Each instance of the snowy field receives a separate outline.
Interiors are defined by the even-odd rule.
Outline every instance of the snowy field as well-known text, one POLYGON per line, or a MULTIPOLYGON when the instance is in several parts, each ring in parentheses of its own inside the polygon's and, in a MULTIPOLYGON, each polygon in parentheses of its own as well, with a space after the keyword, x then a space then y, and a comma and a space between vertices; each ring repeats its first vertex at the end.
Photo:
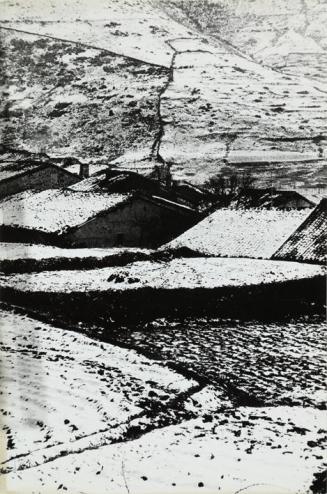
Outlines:
MULTIPOLYGON (((23 455, 0 465, 3 472, 0 478, 10 492, 47 494, 60 491, 72 494, 143 494, 185 492, 192 494, 196 492, 234 494, 241 491, 250 494, 308 494, 315 473, 322 470, 326 429, 326 412, 312 405, 306 407, 281 405, 277 402, 260 406, 237 406, 227 397, 223 386, 216 382, 198 385, 196 377, 187 380, 182 373, 173 372, 165 366, 169 356, 162 351, 160 361, 141 356, 132 350, 126 350, 7 311, 2 311, 1 375, 3 395, 2 418, 11 456, 23 455), (160 404, 167 420, 160 423, 160 404), (22 406, 13 408, 11 404, 19 398, 22 406), (130 430, 137 431, 135 435, 128 434, 130 430)), ((225 332, 220 340, 220 348, 212 347, 209 358, 222 354, 221 362, 212 362, 226 382, 236 371, 229 363, 239 354, 239 345, 231 342, 228 348, 230 361, 221 343, 223 337, 227 346, 231 333, 225 332)), ((315 334, 319 334, 315 327, 307 340, 299 335, 295 340, 319 366, 315 334)), ((175 339, 166 341, 172 353, 175 347, 175 363, 182 363, 181 354, 185 346, 170 323, 175 339)), ((303 373, 302 391, 308 399, 312 393, 313 372, 303 373)), ((287 335, 284 351, 296 361, 297 355, 287 335)), ((253 341, 262 334, 265 342, 265 329, 254 327, 253 341)), ((260 376, 247 374, 249 387, 254 386, 260 376)), ((164 342, 159 333, 164 325, 157 321, 158 341, 164 342)), ((194 361, 201 357, 190 344, 194 361)), ((241 341, 242 349, 250 333, 246 333, 241 341)), ((245 370, 247 364, 239 362, 240 367, 245 370)), ((234 335, 238 340, 242 328, 234 335)), ((268 370, 263 365, 262 375, 268 370)), ((194 338, 190 332, 185 338, 194 338)))
MULTIPOLYGON (((163 318, 152 321, 144 325, 140 324, 121 330, 115 330, 109 341, 130 346, 151 356, 176 363, 182 371, 194 373, 219 387, 224 383, 226 393, 240 404, 262 403, 269 406, 284 405, 323 408, 327 400, 326 388, 321 373, 327 361, 327 351, 325 341, 325 325, 322 317, 305 316, 281 322, 249 322, 227 319, 220 319, 207 317, 197 318, 163 318)), ((105 326, 100 337, 105 338, 107 333, 105 326)))
POLYGON ((319 427, 323 425, 323 412, 308 410, 304 411, 300 408, 279 407, 264 409, 242 408, 234 412, 217 413, 211 423, 201 418, 153 431, 139 439, 122 444, 107 446, 97 450, 69 456, 69 463, 65 457, 37 468, 5 476, 9 487, 19 493, 30 487, 30 491, 45 494, 56 491, 60 488, 70 494, 127 493, 139 494, 168 493, 214 493, 235 494, 242 491, 246 494, 303 494, 309 492, 315 470, 319 468, 322 456, 322 446, 315 448, 317 454, 313 455, 308 443, 317 441, 319 427), (293 432, 299 429, 306 430, 304 434, 293 432))
POLYGON ((139 419, 158 402, 168 405, 171 400, 188 391, 196 383, 170 370, 160 363, 140 356, 134 351, 91 340, 84 336, 33 320, 29 317, 2 310, 0 347, 1 359, 1 426, 7 442, 7 459, 0 466, 0 470, 36 465, 48 458, 58 457, 64 451, 79 451, 93 444, 109 443, 124 436, 130 421, 139 419))
POLYGON ((324 267, 290 262, 267 261, 248 259, 192 258, 181 258, 166 262, 159 262, 143 261, 132 263, 124 267, 112 267, 90 270, 60 271, 13 275, 0 277, 3 288, 9 287, 25 291, 61 292, 66 293, 92 291, 111 291, 141 288, 145 286, 159 289, 190 288, 211 288, 275 283, 298 279, 310 278, 324 274, 324 267))

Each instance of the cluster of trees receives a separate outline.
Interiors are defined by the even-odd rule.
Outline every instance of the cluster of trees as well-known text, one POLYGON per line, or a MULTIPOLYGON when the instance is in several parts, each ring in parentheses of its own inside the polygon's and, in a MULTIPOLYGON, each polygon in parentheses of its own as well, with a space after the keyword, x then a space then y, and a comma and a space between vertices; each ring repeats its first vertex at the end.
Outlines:
POLYGON ((227 177, 223 176, 220 174, 216 174, 204 183, 203 187, 208 193, 208 198, 207 207, 228 207, 232 202, 236 201, 250 189, 254 187, 256 179, 251 173, 235 173, 227 177))

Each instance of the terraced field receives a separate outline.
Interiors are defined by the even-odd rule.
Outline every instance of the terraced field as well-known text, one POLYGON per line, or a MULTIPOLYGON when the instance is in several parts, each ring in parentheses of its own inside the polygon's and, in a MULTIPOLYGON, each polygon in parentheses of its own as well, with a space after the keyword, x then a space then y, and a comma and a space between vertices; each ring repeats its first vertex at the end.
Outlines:
POLYGON ((137 352, 104 342, 105 334, 93 332, 93 338, 45 324, 6 309, 1 312, 2 327, 1 354, 2 424, 8 443, 8 460, 0 464, 2 485, 15 493, 62 491, 76 494, 123 493, 132 486, 135 493, 176 492, 176 487, 190 493, 237 492, 282 494, 310 492, 316 474, 323 470, 326 439, 325 414, 322 403, 325 396, 321 373, 326 357, 322 320, 302 319, 280 324, 241 323, 237 321, 205 320, 157 320, 146 326, 121 329, 111 336, 117 344, 134 347, 137 352))
POLYGON ((174 363, 181 368, 202 377, 205 381, 218 386, 223 385, 232 397, 235 392, 241 403, 244 398, 246 404, 257 403, 273 406, 279 405, 324 407, 327 396, 321 372, 326 363, 327 355, 325 344, 325 327, 322 319, 312 320, 305 318, 283 323, 269 323, 229 321, 202 318, 202 319, 168 320, 162 319, 148 323, 146 327, 138 327, 122 332, 116 331, 114 339, 146 353, 174 363))

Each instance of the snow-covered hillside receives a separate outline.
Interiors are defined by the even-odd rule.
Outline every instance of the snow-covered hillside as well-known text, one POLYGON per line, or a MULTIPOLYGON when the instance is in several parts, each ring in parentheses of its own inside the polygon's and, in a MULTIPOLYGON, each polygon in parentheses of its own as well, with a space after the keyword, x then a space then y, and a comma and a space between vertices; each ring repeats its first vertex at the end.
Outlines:
POLYGON ((74 156, 112 163, 118 167, 149 171, 157 155, 171 162, 174 177, 200 183, 214 173, 228 174, 246 170, 255 174, 262 185, 323 187, 326 183, 326 120, 327 96, 323 64, 327 42, 323 27, 327 14, 327 6, 318 0, 288 2, 284 0, 254 1, 220 0, 196 0, 189 2, 178 0, 93 0, 27 0, 16 4, 4 0, 0 25, 4 48, 6 86, 3 100, 1 128, 3 139, 13 147, 25 147, 33 151, 44 151, 51 155, 74 156))
POLYGON ((1 30, 2 47, 4 58, 1 80, 3 84, 3 96, 1 100, 1 108, 0 133, 2 142, 12 147, 24 148, 36 152, 45 151, 52 156, 72 156, 99 161, 107 161, 133 149, 145 148, 145 154, 149 155, 159 128, 157 107, 158 95, 166 81, 168 72, 166 68, 151 65, 96 49, 90 49, 85 46, 13 31, 1 30))
POLYGON ((190 2, 182 0, 160 0, 160 4, 171 17, 191 27, 195 27, 205 34, 211 36, 215 39, 223 39, 238 49, 252 57, 256 61, 294 75, 303 75, 314 80, 326 83, 327 39, 325 25, 327 18, 326 4, 324 0, 218 0, 194 0, 190 2))
POLYGON ((303 185, 307 183, 317 184, 323 180, 326 163, 324 152, 327 110, 327 96, 316 84, 306 79, 277 72, 229 51, 223 43, 216 47, 199 40, 172 40, 171 45, 175 50, 173 77, 166 91, 161 97, 161 113, 165 129, 160 149, 161 156, 174 163, 172 170, 178 176, 186 175, 202 183, 206 176, 219 172, 231 173, 237 170, 242 171, 251 170, 262 182, 269 184, 273 180, 280 185, 303 185))

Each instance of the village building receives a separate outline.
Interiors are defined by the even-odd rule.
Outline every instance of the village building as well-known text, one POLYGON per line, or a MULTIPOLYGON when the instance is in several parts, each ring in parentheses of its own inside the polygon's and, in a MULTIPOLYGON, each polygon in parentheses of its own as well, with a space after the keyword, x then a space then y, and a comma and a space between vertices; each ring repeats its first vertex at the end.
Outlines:
POLYGON ((319 204, 297 229, 273 255, 272 259, 289 261, 308 262, 322 264, 327 263, 327 200, 325 197, 319 204))
POLYGON ((0 229, 1 238, 5 241, 28 242, 76 247, 115 247, 119 246, 142 247, 156 247, 171 240, 196 223, 201 217, 197 212, 190 208, 154 195, 128 194, 76 191, 68 189, 62 190, 49 190, 36 193, 28 191, 9 197, 1 202, 2 218, 0 229))
POLYGON ((241 257, 263 259, 269 259, 279 247, 304 220, 309 214, 308 210, 304 210, 252 209, 223 208, 215 211, 193 227, 165 246, 166 248, 175 249, 185 248, 203 255, 222 257, 241 257))
POLYGON ((40 191, 42 190, 66 187, 76 183, 82 179, 80 177, 49 161, 42 162, 30 159, 24 161, 12 162, 4 162, 0 163, 0 198, 1 198, 27 190, 31 189, 40 191))
POLYGON ((248 188, 242 192, 242 193, 237 201, 237 207, 263 208, 292 209, 307 209, 315 207, 315 203, 298 192, 291 190, 278 190, 274 188, 248 188))
POLYGON ((170 181, 169 186, 164 184, 160 181, 152 177, 142 175, 135 172, 123 171, 116 169, 109 169, 95 174, 88 178, 70 187, 72 190, 87 191, 103 191, 113 193, 130 193, 136 191, 162 197, 172 201, 186 205, 192 208, 198 208, 208 198, 208 194, 203 190, 185 181, 170 181))

